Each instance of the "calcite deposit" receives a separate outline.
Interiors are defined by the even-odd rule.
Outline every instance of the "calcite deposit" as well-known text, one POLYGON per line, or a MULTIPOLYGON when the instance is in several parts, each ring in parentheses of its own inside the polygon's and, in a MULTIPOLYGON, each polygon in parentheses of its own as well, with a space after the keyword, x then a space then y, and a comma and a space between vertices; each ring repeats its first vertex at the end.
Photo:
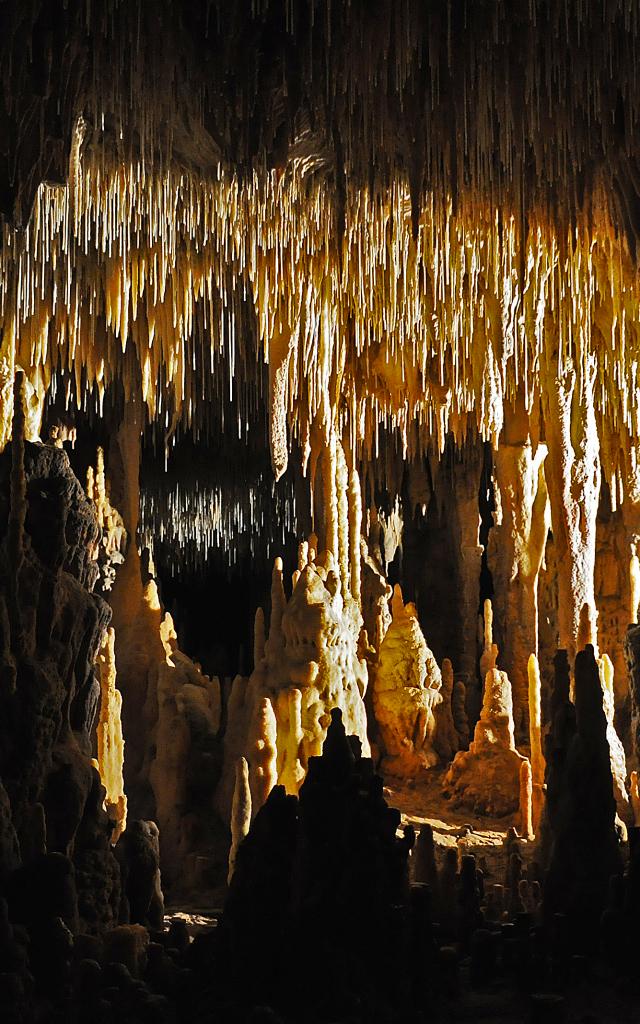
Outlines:
POLYGON ((97 658, 100 682, 100 712, 96 730, 97 748, 97 762, 101 780, 105 790, 105 806, 109 818, 113 823, 112 843, 115 844, 126 827, 127 801, 124 789, 123 769, 124 765, 124 744, 121 719, 122 696, 116 685, 115 648, 115 632, 111 627, 107 631, 97 658))
MULTIPOLYGON (((115 823, 123 824, 117 808, 111 819, 105 810, 105 793, 92 760, 92 735, 101 702, 101 688, 95 665, 110 615, 107 604, 92 591, 99 572, 92 556, 99 534, 95 513, 61 449, 25 441, 23 409, 24 387, 19 374, 15 386, 12 443, 0 457, 0 619, 2 623, 0 759, 1 874, 11 893, 11 919, 26 926, 34 949, 59 917, 69 929, 98 933, 119 919, 120 873, 112 848, 115 823)), ((110 767, 116 780, 121 766, 121 751, 115 750, 110 767)), ((106 709, 107 698, 101 712, 116 721, 114 702, 106 709)))
POLYGON ((515 812, 520 804, 520 773, 524 758, 515 748, 511 687, 507 674, 495 668, 488 670, 485 682, 482 710, 468 750, 457 753, 444 779, 442 788, 454 807, 466 807, 478 813, 499 817, 515 812))
MULTIPOLYGON (((147 556, 145 565, 135 542, 139 499, 140 407, 134 403, 128 405, 112 457, 112 472, 122 495, 122 523, 130 542, 109 594, 115 633, 115 660, 119 687, 123 695, 122 727, 127 753, 124 781, 129 803, 137 817, 157 820, 163 835, 161 854, 166 879, 194 885, 198 880, 197 858, 205 856, 211 843, 213 822, 193 817, 201 802, 200 793, 207 788, 212 801, 219 772, 210 750, 220 724, 221 705, 218 679, 207 677, 179 648, 171 616, 162 607, 151 561, 147 556)), ((120 523, 111 512, 109 521, 120 523)))
POLYGON ((437 763, 438 757, 434 744, 436 725, 435 709, 441 702, 442 675, 433 655, 428 648, 417 618, 415 607, 410 602, 405 606, 400 588, 395 586, 392 603, 392 620, 380 647, 373 688, 373 707, 384 751, 383 767, 390 775, 411 776, 437 763))
MULTIPOLYGON (((273 572, 270 628, 266 642, 256 643, 256 654, 262 655, 249 679, 235 679, 229 704, 225 740, 225 770, 216 801, 227 816, 233 790, 232 767, 238 756, 247 756, 251 778, 255 776, 261 795, 253 812, 263 803, 271 785, 278 781, 286 785, 288 792, 296 793, 303 778, 310 757, 320 755, 333 708, 339 707, 351 732, 359 737, 365 754, 369 752, 364 698, 368 680, 366 663, 359 655, 358 641, 362 621, 356 604, 349 596, 343 597, 341 582, 332 556, 328 554, 326 562, 309 561, 299 570, 289 601, 285 597, 281 561, 277 559, 273 572)), ((316 558, 311 546, 309 557, 316 558)))

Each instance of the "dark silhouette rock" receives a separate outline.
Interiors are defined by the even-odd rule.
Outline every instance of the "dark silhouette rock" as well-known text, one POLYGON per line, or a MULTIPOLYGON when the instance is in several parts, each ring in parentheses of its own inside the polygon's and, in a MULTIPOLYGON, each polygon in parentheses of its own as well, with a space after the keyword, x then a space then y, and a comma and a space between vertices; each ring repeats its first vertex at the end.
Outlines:
POLYGON ((607 902, 610 876, 621 873, 622 865, 615 824, 615 804, 600 680, 593 647, 589 645, 575 657, 575 710, 563 699, 554 700, 555 714, 549 748, 547 780, 548 791, 547 814, 551 840, 549 868, 546 876, 544 902, 546 917, 558 913, 566 914, 573 949, 591 951, 597 948, 599 923, 607 902))

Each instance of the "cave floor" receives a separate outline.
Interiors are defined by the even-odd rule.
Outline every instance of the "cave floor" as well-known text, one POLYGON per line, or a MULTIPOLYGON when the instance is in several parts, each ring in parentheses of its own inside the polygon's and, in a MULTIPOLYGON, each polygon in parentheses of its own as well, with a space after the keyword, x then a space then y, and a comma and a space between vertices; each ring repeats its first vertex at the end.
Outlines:
MULTIPOLYGON (((402 780, 386 776, 384 793, 387 803, 401 811, 403 825, 410 824, 418 831, 423 824, 430 824, 433 830, 437 861, 441 861, 447 848, 456 846, 467 825, 473 830, 467 834, 464 844, 466 852, 475 854, 487 880, 491 882, 502 882, 505 866, 504 844, 508 829, 513 826, 518 828, 518 813, 498 819, 479 815, 467 809, 456 808, 442 795, 442 783, 447 770, 447 766, 440 768, 432 768, 414 780, 402 780)), ((532 859, 535 844, 521 840, 521 853, 525 861, 532 859)))

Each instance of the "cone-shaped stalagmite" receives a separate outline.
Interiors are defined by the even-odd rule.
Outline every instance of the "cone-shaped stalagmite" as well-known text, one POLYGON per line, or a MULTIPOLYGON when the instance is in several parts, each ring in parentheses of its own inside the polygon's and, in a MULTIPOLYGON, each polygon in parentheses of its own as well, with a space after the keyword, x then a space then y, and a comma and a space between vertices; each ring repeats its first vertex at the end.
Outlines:
POLYGON ((468 750, 457 753, 442 785, 445 793, 455 806, 467 807, 479 813, 501 816, 517 811, 520 803, 520 774, 523 758, 515 749, 511 689, 506 673, 494 668, 487 673, 481 714, 468 750))

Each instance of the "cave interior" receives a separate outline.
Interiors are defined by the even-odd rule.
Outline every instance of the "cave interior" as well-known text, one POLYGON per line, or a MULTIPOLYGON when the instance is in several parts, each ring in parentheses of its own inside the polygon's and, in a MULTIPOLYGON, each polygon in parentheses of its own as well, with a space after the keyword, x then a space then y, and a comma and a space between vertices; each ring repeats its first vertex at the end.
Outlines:
POLYGON ((640 919, 640 162, 640 2, 633 0, 5 0, 1 4, 0 166, 0 1016, 10 1024, 217 1021, 227 1024, 380 1024, 499 1020, 509 1024, 636 1024, 640 1019, 637 948, 640 919))

